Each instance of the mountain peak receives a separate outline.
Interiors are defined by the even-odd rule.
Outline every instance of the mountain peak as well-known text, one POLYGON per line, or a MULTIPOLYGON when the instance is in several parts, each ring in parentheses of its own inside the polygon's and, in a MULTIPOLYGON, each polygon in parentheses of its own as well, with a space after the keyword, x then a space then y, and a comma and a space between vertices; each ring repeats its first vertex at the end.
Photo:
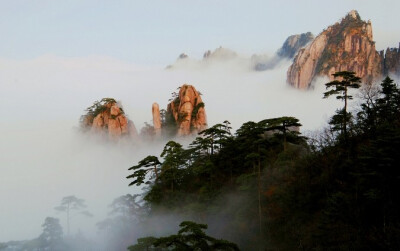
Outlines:
POLYGON ((339 22, 330 26, 322 32, 306 47, 299 51, 288 71, 288 83, 298 88, 309 88, 313 80, 317 76, 326 76, 330 77, 337 71, 353 71, 366 82, 368 82, 382 75, 382 60, 375 48, 375 44, 373 40, 371 22, 362 21, 357 11, 352 10, 339 22))
POLYGON ((354 19, 361 20, 359 13, 358 14, 357 10, 351 10, 347 15, 346 17, 350 17, 354 19))

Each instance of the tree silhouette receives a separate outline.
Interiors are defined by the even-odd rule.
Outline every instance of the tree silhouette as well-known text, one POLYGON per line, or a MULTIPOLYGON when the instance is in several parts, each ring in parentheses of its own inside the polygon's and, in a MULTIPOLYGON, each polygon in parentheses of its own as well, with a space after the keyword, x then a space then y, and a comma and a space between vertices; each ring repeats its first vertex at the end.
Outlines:
POLYGON ((199 135, 204 139, 198 141, 202 144, 200 145, 200 149, 210 149, 210 155, 214 155, 215 150, 218 150, 222 148, 222 146, 227 139, 231 136, 230 129, 231 129, 229 121, 224 121, 224 124, 217 124, 211 127, 200 132, 199 131, 199 135))
POLYGON ((129 186, 136 185, 138 186, 144 183, 146 176, 147 173, 152 172, 155 176, 157 181, 159 177, 157 167, 161 165, 161 164, 157 157, 155 156, 150 155, 139 161, 138 165, 133 166, 128 169, 129 170, 134 170, 134 173, 126 177, 128 179, 134 179, 129 185, 129 186))
POLYGON ((176 234, 165 237, 156 238, 152 237, 149 237, 138 239, 138 244, 128 247, 128 250, 132 251, 143 250, 156 250, 154 249, 149 249, 152 247, 156 247, 161 248, 157 250, 180 250, 184 251, 195 250, 215 250, 238 251, 239 249, 237 245, 233 243, 226 240, 217 239, 208 235, 203 231, 209 227, 205 224, 199 224, 194 222, 188 221, 183 221, 180 225, 181 229, 176 234))
POLYGON ((70 223, 71 215, 72 211, 77 211, 81 214, 87 217, 92 217, 92 215, 90 212, 82 210, 86 208, 85 201, 74 196, 65 196, 67 197, 63 197, 60 206, 55 207, 55 211, 56 210, 60 212, 65 212, 67 215, 67 233, 69 236, 70 232, 70 223))
POLYGON ((268 131, 274 131, 276 130, 282 132, 284 140, 284 151, 286 151, 287 147, 287 135, 289 131, 293 134, 300 134, 294 129, 303 125, 299 123, 299 119, 298 119, 294 117, 283 116, 285 117, 280 117, 276 118, 268 119, 262 121, 259 123, 265 123, 268 131))
POLYGON ((347 105, 348 101, 354 98, 348 94, 348 89, 351 88, 356 89, 360 87, 361 79, 360 77, 355 76, 355 72, 341 71, 342 72, 337 72, 333 74, 334 78, 338 78, 342 80, 334 80, 330 82, 325 84, 327 89, 333 89, 324 93, 324 98, 328 98, 329 96, 336 95, 337 99, 344 101, 344 106, 341 112, 337 113, 338 116, 342 118, 342 126, 343 124, 342 132, 345 139, 345 143, 347 143, 347 137, 348 139, 347 130, 347 124, 348 120, 347 111, 347 105))
POLYGON ((399 110, 400 104, 400 92, 393 80, 388 77, 387 77, 382 81, 381 86, 382 90, 381 91, 382 97, 376 100, 379 116, 383 118, 388 121, 392 121, 396 119, 395 115, 398 110, 399 110))
POLYGON ((43 227, 43 231, 41 235, 39 236, 40 246, 46 250, 64 250, 63 244, 64 245, 62 236, 63 234, 62 228, 59 222, 59 219, 50 217, 47 217, 44 222, 42 226, 43 227))
POLYGON ((132 233, 134 233, 140 223, 144 220, 147 215, 147 207, 139 202, 138 203, 139 195, 126 194, 115 199, 112 202, 109 206, 110 210, 107 218, 97 223, 96 224, 104 244, 103 250, 126 250, 126 247, 131 244, 132 238, 132 233))
POLYGON ((178 171, 179 168, 186 163, 185 152, 185 151, 182 146, 182 145, 174 141, 169 141, 165 146, 160 156, 164 158, 162 165, 163 178, 171 182, 171 191, 174 192, 174 185, 178 171))

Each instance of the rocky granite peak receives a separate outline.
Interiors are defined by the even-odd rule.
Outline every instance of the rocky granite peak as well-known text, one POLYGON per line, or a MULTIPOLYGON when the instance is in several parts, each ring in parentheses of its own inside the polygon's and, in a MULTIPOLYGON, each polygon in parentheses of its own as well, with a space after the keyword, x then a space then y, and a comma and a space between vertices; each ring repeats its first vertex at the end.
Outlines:
POLYGON ((207 122, 205 109, 204 104, 202 100, 201 95, 192 85, 185 84, 179 88, 179 91, 168 105, 166 117, 172 117, 175 124, 177 128, 177 135, 181 136, 199 132, 207 128, 207 122))
POLYGON ((380 52, 380 55, 383 60, 383 67, 384 75, 395 75, 399 76, 400 74, 400 42, 399 44, 399 48, 387 48, 385 52, 383 51, 380 52))
POLYGON ((314 39, 314 35, 310 32, 299 34, 289 36, 285 41, 281 48, 278 50, 277 55, 283 58, 289 58, 289 59, 293 58, 298 51, 305 46, 311 41, 314 39))
POLYGON ((162 128, 161 116, 159 107, 158 103, 153 103, 152 108, 153 123, 154 131, 155 136, 158 137, 161 135, 161 126, 162 128))
POLYGON ((320 76, 327 76, 331 78, 333 73, 339 71, 354 71, 364 82, 368 82, 382 75, 383 69, 381 55, 376 51, 372 31, 372 25, 370 21, 362 21, 357 11, 353 10, 348 13, 342 20, 329 27, 318 35, 312 42, 298 52, 294 59, 293 63, 290 67, 287 74, 287 82, 296 88, 305 89, 309 88, 315 77, 320 76))
POLYGON ((100 101, 95 101, 94 104, 86 109, 86 114, 81 117, 81 127, 82 129, 91 131, 96 133, 108 135, 109 139, 117 139, 123 136, 127 135, 132 136, 136 136, 137 132, 135 127, 132 121, 128 120, 125 114, 121 104, 112 98, 104 98, 100 101))

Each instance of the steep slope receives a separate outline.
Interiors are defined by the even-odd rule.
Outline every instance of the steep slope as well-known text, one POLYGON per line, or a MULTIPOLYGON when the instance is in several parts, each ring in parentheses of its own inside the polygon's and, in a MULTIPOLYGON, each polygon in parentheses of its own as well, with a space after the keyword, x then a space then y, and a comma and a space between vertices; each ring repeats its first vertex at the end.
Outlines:
POLYGON ((331 77, 331 74, 338 71, 353 71, 365 81, 370 81, 382 75, 383 70, 382 63, 382 58, 375 48, 375 44, 373 40, 372 26, 370 21, 366 22, 361 19, 357 11, 353 10, 347 16, 342 19, 340 23, 336 23, 322 32, 306 47, 299 51, 294 60, 287 73, 287 82, 291 85, 297 88, 304 89, 309 88, 312 82, 316 76, 327 76, 331 77))
POLYGON ((400 73, 400 45, 399 43, 399 48, 387 48, 385 55, 383 55, 383 51, 382 50, 380 54, 382 58, 384 58, 383 62, 384 72, 385 75, 397 75, 397 77, 400 73))

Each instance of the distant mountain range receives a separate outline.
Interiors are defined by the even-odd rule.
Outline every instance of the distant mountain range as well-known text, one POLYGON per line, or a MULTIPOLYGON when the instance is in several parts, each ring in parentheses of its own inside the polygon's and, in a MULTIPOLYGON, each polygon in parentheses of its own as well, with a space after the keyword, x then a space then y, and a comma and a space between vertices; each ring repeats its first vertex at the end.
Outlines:
POLYGON ((213 51, 209 50, 205 52, 202 60, 197 60, 191 59, 184 52, 180 55, 175 63, 166 68, 171 69, 178 68, 189 63, 201 65, 205 65, 210 62, 218 62, 225 63, 239 58, 251 69, 257 71, 262 71, 274 69, 278 64, 284 60, 291 60, 293 61, 287 72, 287 83, 295 88, 304 89, 310 88, 316 77, 326 76, 332 79, 332 73, 339 71, 354 71, 356 75, 362 78, 363 82, 369 82, 377 80, 387 75, 396 76, 400 75, 400 48, 387 48, 386 51, 377 51, 373 39, 372 25, 370 21, 363 21, 356 10, 352 10, 339 22, 332 25, 325 29, 316 37, 310 32, 289 36, 285 41, 280 49, 272 56, 257 54, 245 59, 239 57, 237 53, 229 49, 220 47, 213 51))
POLYGON ((340 21, 329 27, 323 31, 309 44, 305 47, 299 50, 294 60, 287 73, 287 82, 291 85, 297 88, 305 89, 310 87, 316 76, 327 76, 331 78, 332 74, 338 71, 354 71, 356 75, 362 78, 363 82, 370 82, 383 77, 385 75, 396 75, 400 73, 400 54, 398 48, 388 48, 385 53, 376 51, 373 36, 371 21, 362 21, 357 11, 352 10, 340 21))

